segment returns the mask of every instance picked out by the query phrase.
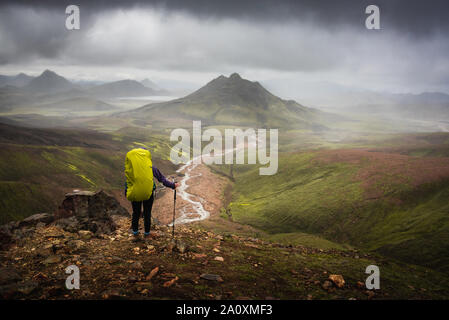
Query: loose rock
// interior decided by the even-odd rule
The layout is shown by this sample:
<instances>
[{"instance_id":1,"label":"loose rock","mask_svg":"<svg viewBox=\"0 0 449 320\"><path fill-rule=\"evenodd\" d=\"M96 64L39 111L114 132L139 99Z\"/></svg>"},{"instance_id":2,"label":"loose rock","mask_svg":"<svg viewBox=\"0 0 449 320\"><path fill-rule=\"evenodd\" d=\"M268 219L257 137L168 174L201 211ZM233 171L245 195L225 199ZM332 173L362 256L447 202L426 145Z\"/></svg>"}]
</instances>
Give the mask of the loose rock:
<instances>
[{"instance_id":1,"label":"loose rock","mask_svg":"<svg viewBox=\"0 0 449 320\"><path fill-rule=\"evenodd\" d=\"M51 256L50 256L43 261L42 263L46 265L51 264L60 263L62 260L61 256L55 255Z\"/></svg>"},{"instance_id":2,"label":"loose rock","mask_svg":"<svg viewBox=\"0 0 449 320\"><path fill-rule=\"evenodd\" d=\"M345 281L342 275L332 274L330 274L328 279L332 281L338 288L342 288L344 286L345 282Z\"/></svg>"},{"instance_id":3,"label":"loose rock","mask_svg":"<svg viewBox=\"0 0 449 320\"><path fill-rule=\"evenodd\" d=\"M220 275L212 274L201 274L200 277L201 278L206 280L213 281L223 282L223 280Z\"/></svg>"},{"instance_id":4,"label":"loose rock","mask_svg":"<svg viewBox=\"0 0 449 320\"><path fill-rule=\"evenodd\" d=\"M322 287L324 290L328 290L332 288L333 285L331 281L325 280L322 285Z\"/></svg>"}]
</instances>

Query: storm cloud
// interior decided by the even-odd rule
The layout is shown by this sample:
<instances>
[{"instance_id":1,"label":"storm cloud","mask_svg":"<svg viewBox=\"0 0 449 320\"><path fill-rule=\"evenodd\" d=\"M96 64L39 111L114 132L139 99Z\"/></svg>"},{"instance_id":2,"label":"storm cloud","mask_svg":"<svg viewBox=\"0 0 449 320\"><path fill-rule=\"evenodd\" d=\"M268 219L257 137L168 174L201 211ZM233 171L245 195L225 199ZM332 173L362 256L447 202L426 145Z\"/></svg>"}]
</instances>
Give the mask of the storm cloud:
<instances>
[{"instance_id":1,"label":"storm cloud","mask_svg":"<svg viewBox=\"0 0 449 320\"><path fill-rule=\"evenodd\" d=\"M239 72L257 80L284 79L291 81L307 78L382 90L436 90L449 91L449 41L448 37L449 21L445 16L449 9L448 1L417 2L403 1L282 1L250 0L244 1L180 0L171 1L76 1L81 10L81 30L69 31L65 29L65 8L72 1L43 1L38 4L32 1L3 1L0 7L0 69L7 73L26 71L35 73L44 68L53 68L69 77L78 77L111 79L125 77L139 78L149 74L163 75L202 82L217 74ZM381 30L366 30L365 25L365 7L370 4L379 5L381 12Z\"/></svg>"}]
</instances>

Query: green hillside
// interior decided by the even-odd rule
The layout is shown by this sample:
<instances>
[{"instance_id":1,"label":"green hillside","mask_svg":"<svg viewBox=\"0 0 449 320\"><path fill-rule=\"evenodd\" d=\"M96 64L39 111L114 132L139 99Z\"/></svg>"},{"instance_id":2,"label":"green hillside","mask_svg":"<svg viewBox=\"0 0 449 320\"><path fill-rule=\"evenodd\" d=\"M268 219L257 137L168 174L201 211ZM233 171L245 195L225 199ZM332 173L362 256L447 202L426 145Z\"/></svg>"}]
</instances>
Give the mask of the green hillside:
<instances>
[{"instance_id":1,"label":"green hillside","mask_svg":"<svg viewBox=\"0 0 449 320\"><path fill-rule=\"evenodd\" d=\"M96 190L100 188L111 189L117 189L123 184L121 174L121 166L123 158L120 152L103 150L94 148L38 146L24 145L2 145L0 152L0 183L2 196L0 202L0 222L4 223L11 220L17 220L39 212L52 212L60 204L66 192L76 189Z\"/></svg>"},{"instance_id":2,"label":"green hillside","mask_svg":"<svg viewBox=\"0 0 449 320\"><path fill-rule=\"evenodd\" d=\"M0 131L3 135L0 139L0 189L2 196L0 200L0 224L13 220L18 220L39 212L53 212L64 198L64 194L74 189L93 190L122 190L124 182L123 166L126 152L133 147L142 146L152 148L154 163L164 172L174 172L174 167L167 159L170 147L166 140L156 135L150 136L148 130L135 128L123 128L114 134L109 135L87 130L40 129L19 127L0 123Z\"/></svg>"},{"instance_id":3,"label":"green hillside","mask_svg":"<svg viewBox=\"0 0 449 320\"><path fill-rule=\"evenodd\" d=\"M410 262L421 264L449 272L448 244L449 230L449 205L447 201L449 194L449 158L420 158L403 155L359 150L336 150L284 154L280 156L278 174L271 176L260 176L257 168L251 168L247 166L234 166L233 173L235 180L233 199L229 206L233 219L238 222L255 226L279 238L286 237L293 242L297 232L319 235L333 241L359 246Z\"/></svg>"}]
</instances>

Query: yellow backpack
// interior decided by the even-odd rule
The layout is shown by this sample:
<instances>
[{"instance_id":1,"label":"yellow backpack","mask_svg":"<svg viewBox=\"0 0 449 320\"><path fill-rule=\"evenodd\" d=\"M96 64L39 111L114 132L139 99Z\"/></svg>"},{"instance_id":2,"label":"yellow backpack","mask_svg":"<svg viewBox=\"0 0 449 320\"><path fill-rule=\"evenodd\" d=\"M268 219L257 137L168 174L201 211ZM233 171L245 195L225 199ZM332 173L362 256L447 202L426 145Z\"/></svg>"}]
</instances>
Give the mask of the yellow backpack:
<instances>
[{"instance_id":1,"label":"yellow backpack","mask_svg":"<svg viewBox=\"0 0 449 320\"><path fill-rule=\"evenodd\" d=\"M148 150L140 148L136 148L127 153L125 161L125 171L127 186L126 196L129 201L144 201L150 199L153 189L153 176L151 154Z\"/></svg>"}]
</instances>

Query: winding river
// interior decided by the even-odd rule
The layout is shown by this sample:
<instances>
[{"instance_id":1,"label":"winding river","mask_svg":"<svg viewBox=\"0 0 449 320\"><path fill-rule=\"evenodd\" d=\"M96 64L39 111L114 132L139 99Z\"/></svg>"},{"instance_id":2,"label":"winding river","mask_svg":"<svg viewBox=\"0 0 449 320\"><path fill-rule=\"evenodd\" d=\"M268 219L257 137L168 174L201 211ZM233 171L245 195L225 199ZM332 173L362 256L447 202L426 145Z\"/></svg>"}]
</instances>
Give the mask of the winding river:
<instances>
[{"instance_id":1,"label":"winding river","mask_svg":"<svg viewBox=\"0 0 449 320\"><path fill-rule=\"evenodd\" d=\"M189 223L206 219L210 217L210 212L205 209L203 204L204 200L197 196L191 194L187 192L187 188L189 187L187 183L189 179L203 175L201 173L193 174L192 172L198 165L192 159L176 171L178 173L184 171L184 175L179 183L181 183L177 190L177 195L190 204L192 206L184 206L179 209L180 216L175 220L175 224L182 224ZM197 200L193 200L196 198Z\"/></svg>"},{"instance_id":2,"label":"winding river","mask_svg":"<svg viewBox=\"0 0 449 320\"><path fill-rule=\"evenodd\" d=\"M190 204L190 206L184 206L178 209L177 207L177 213L180 213L179 217L175 219L175 224L184 224L204 220L210 217L210 212L204 208L204 199L198 196L190 194L187 190L189 186L188 186L187 182L192 178L198 177L202 175L201 173L195 174L194 175L193 170L199 165L194 160L200 157L203 159L208 156L203 155L192 159L185 164L176 171L178 173L184 172L184 175L179 183L180 184L177 190L177 195ZM240 149L246 146L241 144L232 149L225 149L225 151L217 155L222 156L228 153L233 152ZM173 223L170 223L169 226L173 226Z\"/></svg>"}]
</instances>

